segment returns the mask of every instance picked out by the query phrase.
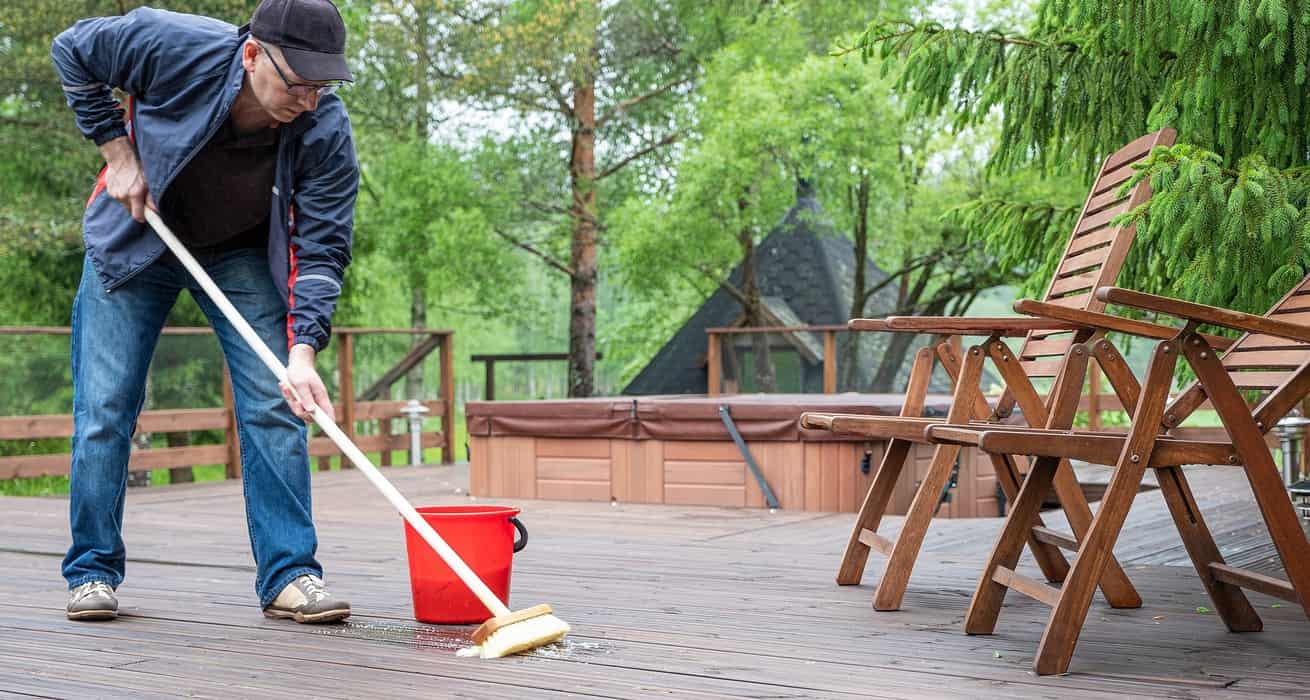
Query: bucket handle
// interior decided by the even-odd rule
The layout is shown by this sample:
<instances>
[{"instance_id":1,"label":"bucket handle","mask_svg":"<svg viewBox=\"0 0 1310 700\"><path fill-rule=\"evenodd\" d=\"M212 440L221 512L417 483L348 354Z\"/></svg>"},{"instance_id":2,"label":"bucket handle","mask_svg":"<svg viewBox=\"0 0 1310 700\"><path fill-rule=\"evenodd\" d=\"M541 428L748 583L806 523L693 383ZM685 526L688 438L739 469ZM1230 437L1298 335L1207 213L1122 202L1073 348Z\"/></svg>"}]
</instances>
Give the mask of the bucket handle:
<instances>
[{"instance_id":1,"label":"bucket handle","mask_svg":"<svg viewBox=\"0 0 1310 700\"><path fill-rule=\"evenodd\" d=\"M517 529L519 537L515 542L513 548L514 553L521 551L527 545L528 539L528 533L525 527L517 517L510 517L509 522Z\"/></svg>"}]
</instances>

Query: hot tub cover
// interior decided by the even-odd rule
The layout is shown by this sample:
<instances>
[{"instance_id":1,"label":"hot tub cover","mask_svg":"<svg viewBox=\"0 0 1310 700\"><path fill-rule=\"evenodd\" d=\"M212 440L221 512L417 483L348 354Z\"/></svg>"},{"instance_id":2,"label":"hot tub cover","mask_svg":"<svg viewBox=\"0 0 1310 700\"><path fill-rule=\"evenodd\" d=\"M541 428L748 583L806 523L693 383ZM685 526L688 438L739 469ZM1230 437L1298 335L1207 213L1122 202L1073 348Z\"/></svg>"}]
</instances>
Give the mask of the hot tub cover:
<instances>
[{"instance_id":1,"label":"hot tub cover","mask_svg":"<svg viewBox=\"0 0 1310 700\"><path fill-rule=\"evenodd\" d=\"M727 440L731 439L719 416L718 407L725 404L745 440L810 441L861 441L862 437L799 428L798 417L808 411L873 415L899 415L903 394L846 394L754 394L717 397L675 396L612 397L562 400L468 402L464 408L470 436L498 436L688 440ZM925 405L925 416L944 416L949 406L950 396L930 395Z\"/></svg>"}]
</instances>

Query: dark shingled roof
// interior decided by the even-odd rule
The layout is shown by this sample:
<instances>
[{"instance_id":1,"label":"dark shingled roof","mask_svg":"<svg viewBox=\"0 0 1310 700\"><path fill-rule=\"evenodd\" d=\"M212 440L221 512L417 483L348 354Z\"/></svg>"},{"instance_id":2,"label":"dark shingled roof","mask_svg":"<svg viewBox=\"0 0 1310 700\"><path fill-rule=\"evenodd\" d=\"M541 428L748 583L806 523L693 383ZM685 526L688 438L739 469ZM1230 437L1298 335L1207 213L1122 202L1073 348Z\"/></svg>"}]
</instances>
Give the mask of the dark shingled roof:
<instances>
[{"instance_id":1,"label":"dark shingled roof","mask_svg":"<svg viewBox=\"0 0 1310 700\"><path fill-rule=\"evenodd\" d=\"M779 299L799 322L811 325L844 325L848 320L853 290L854 254L850 240L837 234L822 211L810 186L799 184L797 202L757 248L757 273L762 297ZM734 325L742 315L741 305L723 289L716 290L622 392L629 395L704 394L708 386L705 359L708 328ZM862 340L860 384L866 384L886 342L886 335L873 333ZM871 298L865 310L869 316L887 315L894 309L896 290L890 285ZM871 286L887 279L887 274L870 261L866 263L866 283ZM740 285L741 270L739 265L729 277L733 285ZM937 378L933 390L950 389ZM908 362L901 372L908 376Z\"/></svg>"}]
</instances>

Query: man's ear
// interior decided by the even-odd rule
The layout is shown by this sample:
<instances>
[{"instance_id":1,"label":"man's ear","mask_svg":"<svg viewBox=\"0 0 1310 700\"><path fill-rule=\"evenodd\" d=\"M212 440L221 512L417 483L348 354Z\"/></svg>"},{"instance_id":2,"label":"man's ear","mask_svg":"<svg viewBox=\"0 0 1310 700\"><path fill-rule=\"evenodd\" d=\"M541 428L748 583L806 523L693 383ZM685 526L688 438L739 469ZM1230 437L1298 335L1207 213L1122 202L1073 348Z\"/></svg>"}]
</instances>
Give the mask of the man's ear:
<instances>
[{"instance_id":1,"label":"man's ear","mask_svg":"<svg viewBox=\"0 0 1310 700\"><path fill-rule=\"evenodd\" d=\"M261 50L258 44L253 41L247 40L242 47L242 60L244 69L248 72L252 72L255 66L255 62L258 57Z\"/></svg>"}]
</instances>

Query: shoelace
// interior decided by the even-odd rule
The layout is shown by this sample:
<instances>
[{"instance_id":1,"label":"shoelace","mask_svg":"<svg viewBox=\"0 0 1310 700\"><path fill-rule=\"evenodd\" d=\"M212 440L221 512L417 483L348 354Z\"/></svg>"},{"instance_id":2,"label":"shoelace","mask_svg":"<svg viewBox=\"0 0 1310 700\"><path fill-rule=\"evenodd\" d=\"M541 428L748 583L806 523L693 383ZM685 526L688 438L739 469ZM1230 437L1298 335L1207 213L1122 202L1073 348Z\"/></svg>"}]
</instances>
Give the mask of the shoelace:
<instances>
[{"instance_id":1,"label":"shoelace","mask_svg":"<svg viewBox=\"0 0 1310 700\"><path fill-rule=\"evenodd\" d=\"M311 602L316 603L328 597L328 595L322 582L311 576L305 576L301 588L307 599Z\"/></svg>"},{"instance_id":2,"label":"shoelace","mask_svg":"<svg viewBox=\"0 0 1310 700\"><path fill-rule=\"evenodd\" d=\"M92 595L101 594L112 595L112 590L106 583L102 582L96 581L84 585L75 590L74 602L79 602Z\"/></svg>"}]
</instances>

